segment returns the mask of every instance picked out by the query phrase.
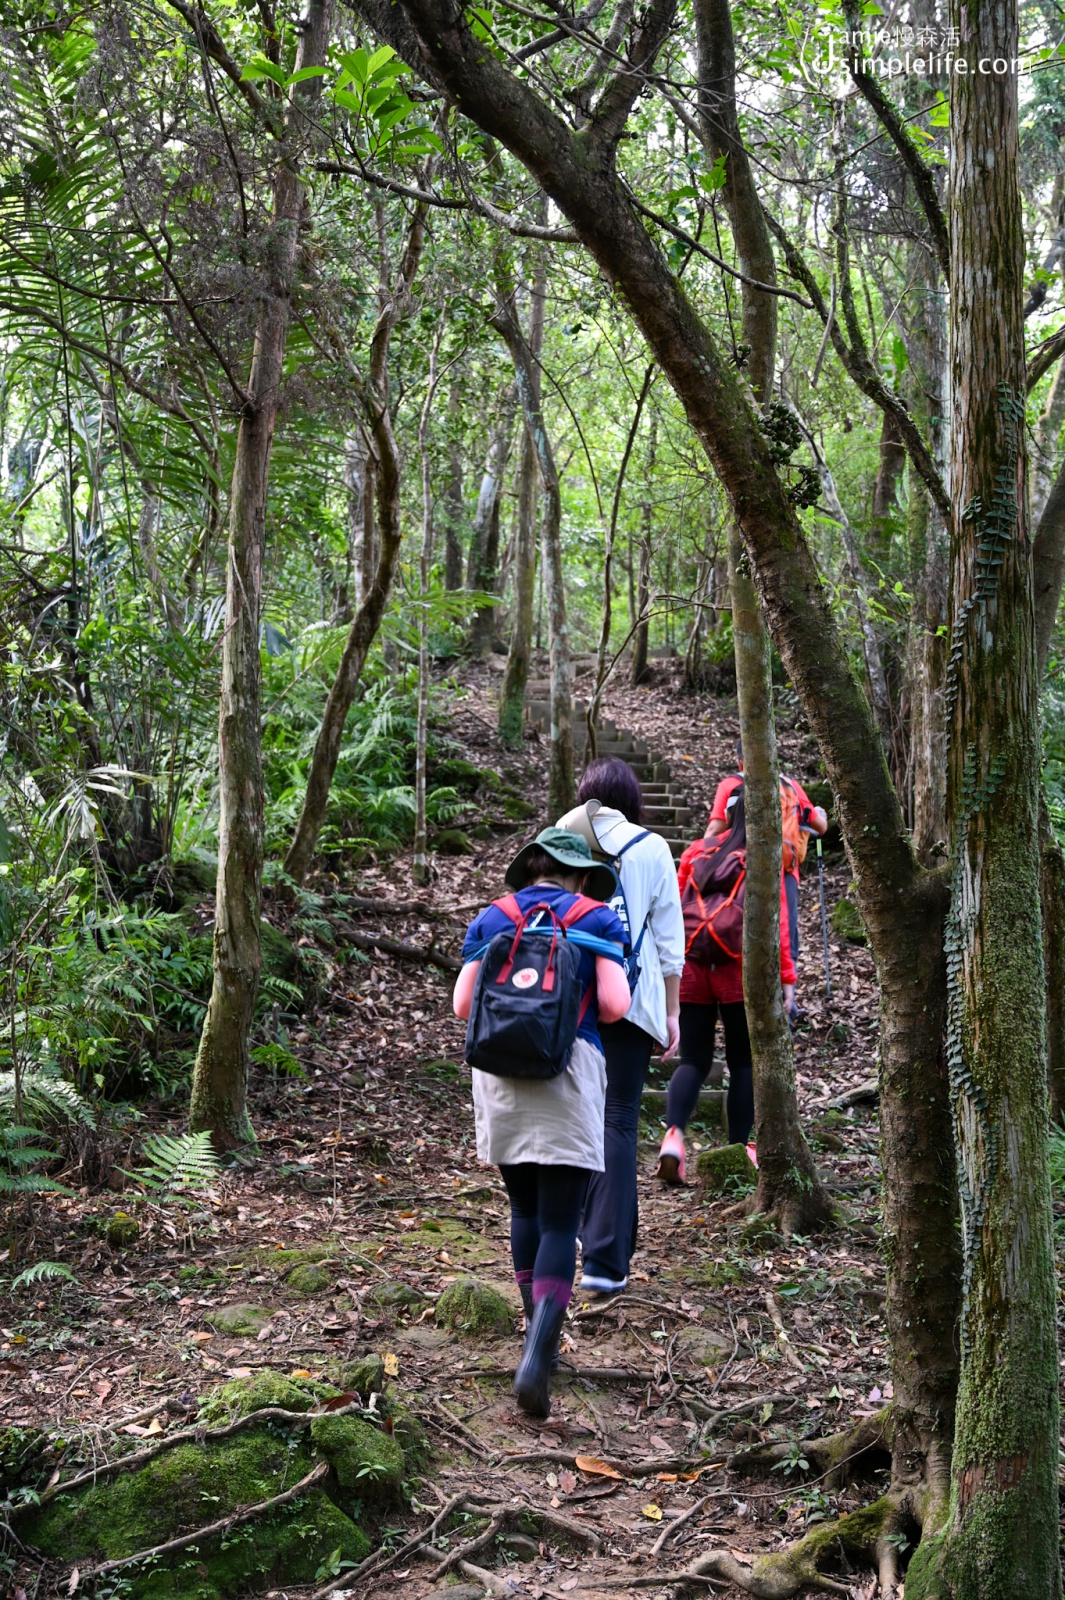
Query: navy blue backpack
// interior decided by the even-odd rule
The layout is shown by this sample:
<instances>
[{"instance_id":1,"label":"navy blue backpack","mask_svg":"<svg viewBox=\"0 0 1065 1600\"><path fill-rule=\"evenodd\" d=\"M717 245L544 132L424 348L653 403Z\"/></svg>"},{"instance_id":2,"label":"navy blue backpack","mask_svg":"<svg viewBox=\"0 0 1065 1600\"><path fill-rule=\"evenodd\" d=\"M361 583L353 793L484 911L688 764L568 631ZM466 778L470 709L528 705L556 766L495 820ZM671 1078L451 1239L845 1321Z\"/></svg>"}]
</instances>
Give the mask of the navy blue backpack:
<instances>
[{"instance_id":1,"label":"navy blue backpack","mask_svg":"<svg viewBox=\"0 0 1065 1600\"><path fill-rule=\"evenodd\" d=\"M592 911L601 909L601 902L579 895L561 919L545 901L532 906L523 913L514 894L493 902L515 925L515 930L498 932L488 943L477 976L467 1028L465 1059L470 1066L493 1075L515 1079L544 1080L558 1076L565 1068L580 1025L592 998L591 984L582 996L579 973L580 948L567 937L572 924ZM536 928L527 926L540 913L544 918Z\"/></svg>"}]
</instances>

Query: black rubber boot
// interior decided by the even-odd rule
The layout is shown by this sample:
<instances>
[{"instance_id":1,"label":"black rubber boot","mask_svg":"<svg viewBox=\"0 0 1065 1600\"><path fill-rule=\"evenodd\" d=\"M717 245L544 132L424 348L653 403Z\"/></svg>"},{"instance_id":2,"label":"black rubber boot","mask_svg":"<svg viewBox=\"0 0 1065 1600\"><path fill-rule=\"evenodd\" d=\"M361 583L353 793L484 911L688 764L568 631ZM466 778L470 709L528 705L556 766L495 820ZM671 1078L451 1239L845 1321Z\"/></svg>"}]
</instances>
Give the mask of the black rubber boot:
<instances>
[{"instance_id":1,"label":"black rubber boot","mask_svg":"<svg viewBox=\"0 0 1065 1600\"><path fill-rule=\"evenodd\" d=\"M533 1320L535 1307L532 1296L532 1283L522 1283L519 1287L526 1323L526 1343ZM550 1366L552 1372L557 1371L560 1363L560 1355L557 1339Z\"/></svg>"},{"instance_id":2,"label":"black rubber boot","mask_svg":"<svg viewBox=\"0 0 1065 1600\"><path fill-rule=\"evenodd\" d=\"M540 1418L548 1417L550 1409L549 1382L553 1356L557 1360L558 1341L565 1316L565 1307L559 1307L553 1299L545 1298L537 1303L527 1331L522 1357L515 1376L514 1392L520 1407L526 1414Z\"/></svg>"}]
</instances>

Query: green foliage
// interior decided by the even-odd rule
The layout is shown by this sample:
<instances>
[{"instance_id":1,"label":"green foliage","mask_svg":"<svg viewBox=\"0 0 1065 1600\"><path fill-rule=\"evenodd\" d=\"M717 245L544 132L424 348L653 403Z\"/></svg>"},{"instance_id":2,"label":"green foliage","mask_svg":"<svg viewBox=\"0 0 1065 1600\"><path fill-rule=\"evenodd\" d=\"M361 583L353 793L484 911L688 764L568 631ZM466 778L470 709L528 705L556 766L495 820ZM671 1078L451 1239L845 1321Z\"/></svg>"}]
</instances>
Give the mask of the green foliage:
<instances>
[{"instance_id":1,"label":"green foliage","mask_svg":"<svg viewBox=\"0 0 1065 1600\"><path fill-rule=\"evenodd\" d=\"M201 1191L217 1181L220 1175L219 1161L211 1146L209 1132L179 1135L153 1134L144 1142L145 1163L134 1174L149 1192L159 1195L178 1196Z\"/></svg>"},{"instance_id":2,"label":"green foliage","mask_svg":"<svg viewBox=\"0 0 1065 1600\"><path fill-rule=\"evenodd\" d=\"M71 1269L63 1264L46 1261L39 1261L18 1274L9 1285L10 1290L33 1286L45 1281L57 1281L76 1282L75 1276Z\"/></svg>"}]
</instances>

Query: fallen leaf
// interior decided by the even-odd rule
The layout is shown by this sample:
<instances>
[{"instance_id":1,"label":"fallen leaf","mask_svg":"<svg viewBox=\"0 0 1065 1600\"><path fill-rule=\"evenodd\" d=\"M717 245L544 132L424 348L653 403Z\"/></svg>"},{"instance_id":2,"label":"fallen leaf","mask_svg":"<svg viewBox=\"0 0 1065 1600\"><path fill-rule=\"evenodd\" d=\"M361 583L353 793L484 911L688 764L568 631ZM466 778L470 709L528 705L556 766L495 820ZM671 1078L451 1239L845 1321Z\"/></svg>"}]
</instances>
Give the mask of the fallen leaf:
<instances>
[{"instance_id":1,"label":"fallen leaf","mask_svg":"<svg viewBox=\"0 0 1065 1600\"><path fill-rule=\"evenodd\" d=\"M646 1518L654 1522L662 1521L663 1513L660 1507L654 1503L650 1503L642 1508L642 1515Z\"/></svg>"},{"instance_id":2,"label":"fallen leaf","mask_svg":"<svg viewBox=\"0 0 1065 1600\"><path fill-rule=\"evenodd\" d=\"M659 1473L656 1478L656 1481L669 1483L678 1481L678 1474L672 1473Z\"/></svg>"},{"instance_id":3,"label":"fallen leaf","mask_svg":"<svg viewBox=\"0 0 1065 1600\"><path fill-rule=\"evenodd\" d=\"M228 1376L232 1379L241 1379L253 1376L253 1369L248 1367L239 1366L226 1369Z\"/></svg>"},{"instance_id":4,"label":"fallen leaf","mask_svg":"<svg viewBox=\"0 0 1065 1600\"><path fill-rule=\"evenodd\" d=\"M98 1399L101 1403L105 1401L112 1392L114 1387L113 1383L105 1379L94 1380L91 1386Z\"/></svg>"},{"instance_id":5,"label":"fallen leaf","mask_svg":"<svg viewBox=\"0 0 1065 1600\"><path fill-rule=\"evenodd\" d=\"M563 1582L559 1585L560 1591L567 1592L576 1588L580 1580L576 1576Z\"/></svg>"},{"instance_id":6,"label":"fallen leaf","mask_svg":"<svg viewBox=\"0 0 1065 1600\"><path fill-rule=\"evenodd\" d=\"M879 1401L883 1398L882 1393L878 1385L874 1385L867 1398L868 1403L875 1403Z\"/></svg>"},{"instance_id":7,"label":"fallen leaf","mask_svg":"<svg viewBox=\"0 0 1065 1600\"><path fill-rule=\"evenodd\" d=\"M67 1586L67 1592L68 1596L72 1596L76 1591L80 1578L80 1568L75 1566L70 1576Z\"/></svg>"},{"instance_id":8,"label":"fallen leaf","mask_svg":"<svg viewBox=\"0 0 1065 1600\"><path fill-rule=\"evenodd\" d=\"M578 1454L575 1459L577 1468L581 1471L590 1474L619 1480L623 1480L623 1475L607 1463L597 1458Z\"/></svg>"},{"instance_id":9,"label":"fallen leaf","mask_svg":"<svg viewBox=\"0 0 1065 1600\"><path fill-rule=\"evenodd\" d=\"M10 1359L5 1359L0 1362L0 1372L8 1373L20 1376L24 1375L29 1370L26 1365Z\"/></svg>"},{"instance_id":10,"label":"fallen leaf","mask_svg":"<svg viewBox=\"0 0 1065 1600\"><path fill-rule=\"evenodd\" d=\"M749 1553L729 1546L731 1553L735 1559L743 1564L748 1565L752 1565L752 1558Z\"/></svg>"},{"instance_id":11,"label":"fallen leaf","mask_svg":"<svg viewBox=\"0 0 1065 1600\"><path fill-rule=\"evenodd\" d=\"M128 1424L121 1430L125 1433L135 1437L145 1438L158 1436L162 1434L164 1430L159 1418L155 1416L147 1427L136 1424Z\"/></svg>"},{"instance_id":12,"label":"fallen leaf","mask_svg":"<svg viewBox=\"0 0 1065 1600\"><path fill-rule=\"evenodd\" d=\"M553 1508L557 1509L561 1507L561 1502L557 1496L557 1495L551 1497L550 1504Z\"/></svg>"},{"instance_id":13,"label":"fallen leaf","mask_svg":"<svg viewBox=\"0 0 1065 1600\"><path fill-rule=\"evenodd\" d=\"M577 1485L577 1479L574 1473L568 1470L563 1470L559 1475L559 1484L563 1492L568 1495L573 1492Z\"/></svg>"},{"instance_id":14,"label":"fallen leaf","mask_svg":"<svg viewBox=\"0 0 1065 1600\"><path fill-rule=\"evenodd\" d=\"M206 1342L211 1340L215 1336L211 1331L202 1331L191 1332L190 1339L195 1342Z\"/></svg>"},{"instance_id":15,"label":"fallen leaf","mask_svg":"<svg viewBox=\"0 0 1065 1600\"><path fill-rule=\"evenodd\" d=\"M308 1379L312 1376L308 1369L298 1367L291 1370L289 1377L292 1379Z\"/></svg>"},{"instance_id":16,"label":"fallen leaf","mask_svg":"<svg viewBox=\"0 0 1065 1600\"><path fill-rule=\"evenodd\" d=\"M397 1354L388 1352L383 1355L383 1365L385 1374L390 1377L398 1377L399 1373L399 1360Z\"/></svg>"},{"instance_id":17,"label":"fallen leaf","mask_svg":"<svg viewBox=\"0 0 1065 1600\"><path fill-rule=\"evenodd\" d=\"M338 1410L344 1408L358 1398L353 1392L347 1391L324 1402L323 1410L327 1412Z\"/></svg>"}]
</instances>

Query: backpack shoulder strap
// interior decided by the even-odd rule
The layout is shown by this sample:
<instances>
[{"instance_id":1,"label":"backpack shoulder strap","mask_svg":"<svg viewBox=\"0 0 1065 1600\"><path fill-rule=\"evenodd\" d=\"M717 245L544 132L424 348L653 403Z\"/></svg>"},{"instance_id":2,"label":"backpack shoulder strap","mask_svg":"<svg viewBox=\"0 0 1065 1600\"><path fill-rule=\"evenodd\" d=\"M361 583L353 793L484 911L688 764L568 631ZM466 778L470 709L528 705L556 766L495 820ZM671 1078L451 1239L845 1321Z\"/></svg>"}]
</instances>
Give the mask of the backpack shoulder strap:
<instances>
[{"instance_id":1,"label":"backpack shoulder strap","mask_svg":"<svg viewBox=\"0 0 1065 1600\"><path fill-rule=\"evenodd\" d=\"M561 919L562 926L567 930L576 922L593 911L602 908L602 902L595 900L588 896L578 895L571 906Z\"/></svg>"},{"instance_id":2,"label":"backpack shoulder strap","mask_svg":"<svg viewBox=\"0 0 1065 1600\"><path fill-rule=\"evenodd\" d=\"M494 907L502 912L512 922L516 925L522 920L522 913L518 902L514 894L510 894L493 902Z\"/></svg>"},{"instance_id":3,"label":"backpack shoulder strap","mask_svg":"<svg viewBox=\"0 0 1065 1600\"><path fill-rule=\"evenodd\" d=\"M620 860L626 853L630 849L644 839L651 836L649 829L643 829L637 834L623 845L616 853L615 860Z\"/></svg>"}]
</instances>

